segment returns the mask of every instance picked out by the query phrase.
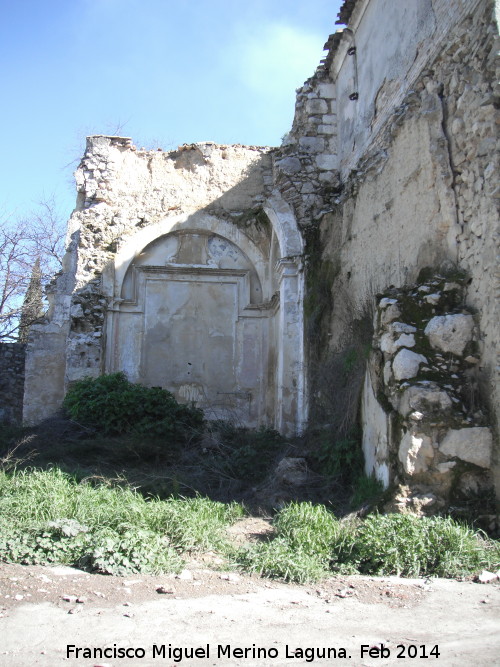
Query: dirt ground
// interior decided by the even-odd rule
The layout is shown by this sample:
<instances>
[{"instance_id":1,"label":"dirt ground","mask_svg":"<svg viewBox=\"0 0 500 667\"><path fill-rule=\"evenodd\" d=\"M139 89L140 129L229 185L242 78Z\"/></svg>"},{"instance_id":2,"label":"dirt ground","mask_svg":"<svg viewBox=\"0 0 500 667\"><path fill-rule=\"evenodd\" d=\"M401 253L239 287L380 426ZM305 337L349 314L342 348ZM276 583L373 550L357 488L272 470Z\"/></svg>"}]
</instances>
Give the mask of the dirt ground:
<instances>
[{"instance_id":1,"label":"dirt ground","mask_svg":"<svg viewBox=\"0 0 500 667\"><path fill-rule=\"evenodd\" d=\"M441 580L411 580L392 577L377 578L357 576L333 577L314 586L290 585L216 569L223 564L216 554L209 553L189 562L181 575L114 577L94 574L70 568L0 564L0 666L11 667L71 665L118 667L131 665L208 667L217 665L266 666L349 665L360 667L437 662L438 666L500 665L500 582L487 584ZM259 519L245 525L245 537L237 526L234 531L234 540L258 538L269 528ZM128 651L129 658L119 654Z\"/></svg>"}]
</instances>

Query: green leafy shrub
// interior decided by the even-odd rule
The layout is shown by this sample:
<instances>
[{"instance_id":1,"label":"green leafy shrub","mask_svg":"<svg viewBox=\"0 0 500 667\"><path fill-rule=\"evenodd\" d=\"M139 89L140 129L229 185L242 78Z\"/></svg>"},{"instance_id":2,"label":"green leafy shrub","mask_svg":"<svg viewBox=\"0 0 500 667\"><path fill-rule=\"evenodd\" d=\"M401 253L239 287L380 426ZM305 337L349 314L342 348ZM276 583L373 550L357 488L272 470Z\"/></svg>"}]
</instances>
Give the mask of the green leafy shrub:
<instances>
[{"instance_id":1,"label":"green leafy shrub","mask_svg":"<svg viewBox=\"0 0 500 667\"><path fill-rule=\"evenodd\" d=\"M246 549L240 549L234 556L235 563L247 572L259 574L261 576L273 578L280 578L288 582L303 583L313 582L324 577L328 576L328 568L321 558L302 547L294 549L285 538L277 538L267 543L257 543Z\"/></svg>"},{"instance_id":2,"label":"green leafy shrub","mask_svg":"<svg viewBox=\"0 0 500 667\"><path fill-rule=\"evenodd\" d=\"M74 383L70 388L64 400L64 407L73 420L92 427L106 435L117 435L129 433L144 434L152 437L165 438L175 441L185 439L194 432L199 432L203 424L203 412L195 407L179 404L171 393L159 387L147 387L129 382L124 374L120 372L95 378L85 378Z\"/></svg>"},{"instance_id":3,"label":"green leafy shrub","mask_svg":"<svg viewBox=\"0 0 500 667\"><path fill-rule=\"evenodd\" d=\"M0 560L25 564L61 564L74 565L85 551L89 543L89 537L86 533L86 529L69 534L65 534L58 526L48 523L35 525L25 528L0 525Z\"/></svg>"},{"instance_id":4,"label":"green leafy shrub","mask_svg":"<svg viewBox=\"0 0 500 667\"><path fill-rule=\"evenodd\" d=\"M329 477L335 477L347 483L351 482L361 474L364 461L360 441L353 430L348 436L340 438L335 436L330 429L324 428L310 433L308 437L308 446L311 450L311 457L312 467L322 474Z\"/></svg>"},{"instance_id":5,"label":"green leafy shrub","mask_svg":"<svg viewBox=\"0 0 500 667\"><path fill-rule=\"evenodd\" d=\"M384 490L382 482L373 476L368 476L364 474L360 474L354 481L353 486L353 492L350 501L350 507L357 508L367 502L371 502L380 497Z\"/></svg>"},{"instance_id":6,"label":"green leafy shrub","mask_svg":"<svg viewBox=\"0 0 500 667\"><path fill-rule=\"evenodd\" d=\"M92 548L79 558L79 565L98 573L124 576L136 573L149 574L158 574L166 572L178 572L182 569L183 561L175 550L171 548L169 541L166 537L152 531L143 529L129 529L120 534L115 531L104 531L94 536Z\"/></svg>"}]
</instances>

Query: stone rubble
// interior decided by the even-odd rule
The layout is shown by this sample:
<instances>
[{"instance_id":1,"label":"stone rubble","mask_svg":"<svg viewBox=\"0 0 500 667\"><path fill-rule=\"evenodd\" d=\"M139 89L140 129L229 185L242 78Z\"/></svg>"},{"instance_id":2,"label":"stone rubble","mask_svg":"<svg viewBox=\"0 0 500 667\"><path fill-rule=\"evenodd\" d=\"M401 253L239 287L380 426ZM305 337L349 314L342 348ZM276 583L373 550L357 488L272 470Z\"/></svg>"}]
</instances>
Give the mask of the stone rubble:
<instances>
[{"instance_id":1,"label":"stone rubble","mask_svg":"<svg viewBox=\"0 0 500 667\"><path fill-rule=\"evenodd\" d=\"M374 389L372 395L386 415L382 422L380 437L384 437L389 443L383 454L364 453L373 466L365 472L381 477L381 468L391 471L385 485L396 489L389 504L392 509L430 513L443 510L460 495L479 498L491 489L491 480L485 485L485 475L491 464L493 438L475 381L475 354L478 344L478 332L473 316L463 308L464 278L457 277L451 291L445 275L436 275L424 283L403 289L394 289L379 299L375 319L374 350L370 366L369 381ZM397 309L398 323L384 315L388 308ZM427 298L430 293L436 297L431 300Z\"/></svg>"}]
</instances>

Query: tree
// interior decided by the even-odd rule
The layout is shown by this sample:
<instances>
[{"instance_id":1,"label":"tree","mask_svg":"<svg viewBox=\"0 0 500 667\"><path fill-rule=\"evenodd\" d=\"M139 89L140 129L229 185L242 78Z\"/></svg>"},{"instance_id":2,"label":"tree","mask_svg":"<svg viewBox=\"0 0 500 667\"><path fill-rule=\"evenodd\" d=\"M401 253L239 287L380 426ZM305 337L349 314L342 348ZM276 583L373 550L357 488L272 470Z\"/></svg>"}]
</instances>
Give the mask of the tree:
<instances>
[{"instance_id":1,"label":"tree","mask_svg":"<svg viewBox=\"0 0 500 667\"><path fill-rule=\"evenodd\" d=\"M5 342L19 340L25 343L30 325L43 313L43 289L53 274L61 268L64 245L64 227L53 200L48 200L41 203L38 209L26 218L16 219L5 217L0 220L0 341Z\"/></svg>"},{"instance_id":2,"label":"tree","mask_svg":"<svg viewBox=\"0 0 500 667\"><path fill-rule=\"evenodd\" d=\"M28 342L29 328L34 322L43 315L43 295L42 278L40 264L40 258L38 255L32 269L31 278L23 301L19 323L19 331L18 338L19 342L24 343Z\"/></svg>"}]
</instances>

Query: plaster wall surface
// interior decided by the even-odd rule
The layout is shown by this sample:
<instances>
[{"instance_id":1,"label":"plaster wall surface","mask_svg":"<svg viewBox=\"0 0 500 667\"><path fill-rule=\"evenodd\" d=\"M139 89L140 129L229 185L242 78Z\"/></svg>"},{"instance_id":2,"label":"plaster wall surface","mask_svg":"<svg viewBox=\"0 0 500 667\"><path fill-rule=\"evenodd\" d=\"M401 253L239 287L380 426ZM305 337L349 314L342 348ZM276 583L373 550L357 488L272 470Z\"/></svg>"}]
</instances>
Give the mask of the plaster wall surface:
<instances>
[{"instance_id":1,"label":"plaster wall surface","mask_svg":"<svg viewBox=\"0 0 500 667\"><path fill-rule=\"evenodd\" d=\"M346 176L356 165L394 111L403 101L424 69L430 65L442 49L449 32L480 4L478 0L411 0L395 3L390 0L366 0L357 3L331 65L330 74L336 85L337 107L337 130L339 138L339 166L342 176ZM355 93L356 99L349 99ZM356 51L349 55L352 48Z\"/></svg>"},{"instance_id":2,"label":"plaster wall surface","mask_svg":"<svg viewBox=\"0 0 500 667\"><path fill-rule=\"evenodd\" d=\"M300 381L303 339L302 328L300 264L303 244L291 209L273 187L270 148L219 146L209 143L183 146L171 153L137 150L127 138L95 136L88 139L87 150L76 173L78 205L69 222L65 271L56 284L47 322L33 331L33 347L26 391L26 420L35 423L58 408L69 384L84 377L124 370L132 381L168 388L183 402L196 402L211 418L228 418L251 427L266 424L294 434L304 422L304 383ZM42 381L41 365L46 365L46 377L53 391L43 403L36 398ZM277 266L284 257L297 271L284 271ZM296 314L285 322L279 315L281 307ZM278 365L284 353L287 363Z\"/></svg>"}]
</instances>

